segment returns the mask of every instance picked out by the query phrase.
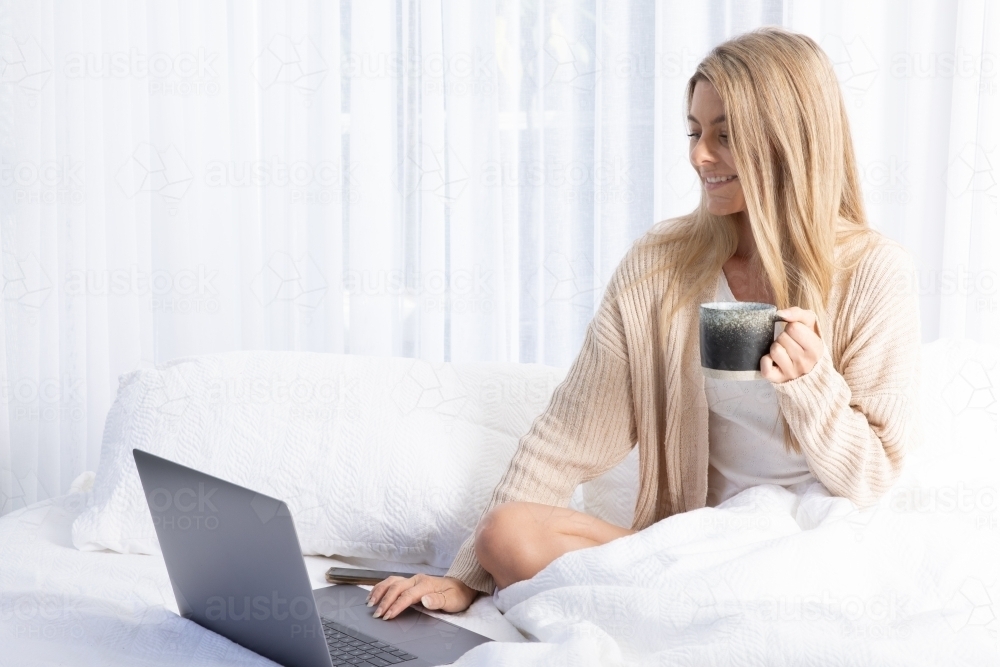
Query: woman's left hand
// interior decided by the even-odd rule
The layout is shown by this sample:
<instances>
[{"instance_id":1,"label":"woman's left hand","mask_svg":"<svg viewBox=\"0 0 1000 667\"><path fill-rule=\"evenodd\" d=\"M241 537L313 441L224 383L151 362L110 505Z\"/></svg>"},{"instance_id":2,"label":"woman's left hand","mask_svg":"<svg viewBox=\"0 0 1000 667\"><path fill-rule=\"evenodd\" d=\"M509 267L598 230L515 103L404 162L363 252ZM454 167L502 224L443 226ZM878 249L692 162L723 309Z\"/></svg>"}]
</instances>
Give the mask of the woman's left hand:
<instances>
[{"instance_id":1,"label":"woman's left hand","mask_svg":"<svg viewBox=\"0 0 1000 667\"><path fill-rule=\"evenodd\" d=\"M783 331L771 345L770 353L762 357L760 363L760 372L763 377L775 384L785 382L799 377L810 372L822 355L825 343L821 339L816 315L813 311L795 307L776 311L778 315L787 321Z\"/></svg>"}]
</instances>

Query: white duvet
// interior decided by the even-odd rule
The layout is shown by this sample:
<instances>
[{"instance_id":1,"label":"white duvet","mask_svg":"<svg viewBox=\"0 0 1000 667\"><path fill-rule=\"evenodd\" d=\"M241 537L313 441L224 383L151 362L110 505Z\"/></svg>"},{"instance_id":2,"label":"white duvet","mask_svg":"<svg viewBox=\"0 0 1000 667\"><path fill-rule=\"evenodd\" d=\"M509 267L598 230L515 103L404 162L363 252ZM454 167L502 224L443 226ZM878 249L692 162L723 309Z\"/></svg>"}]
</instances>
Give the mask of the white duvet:
<instances>
[{"instance_id":1,"label":"white duvet","mask_svg":"<svg viewBox=\"0 0 1000 667\"><path fill-rule=\"evenodd\" d=\"M818 483L806 483L791 491L772 485L749 489L716 508L706 508L668 518L639 533L599 547L564 554L530 580L514 584L493 597L508 621L539 642L519 645L486 644L467 653L457 665L791 665L829 666L1000 665L1000 509L1000 441L997 417L1000 371L995 352L964 343L941 341L925 347L923 394L924 446L910 455L902 478L877 506L860 512L846 499L832 497Z\"/></svg>"},{"instance_id":2,"label":"white duvet","mask_svg":"<svg viewBox=\"0 0 1000 667\"><path fill-rule=\"evenodd\" d=\"M586 665L1000 665L997 641L1000 547L994 496L985 510L900 511L887 505L859 514L843 499L832 498L816 483L799 496L774 485L747 490L723 508L697 510L661 522L640 533L603 546L564 555L531 580L515 584L494 596L508 621L543 643L514 646L490 645L476 648L457 665ZM938 492L961 485L950 473L928 475L924 481L940 484ZM970 457L968 464L997 465L993 454ZM925 473L936 469L936 461L926 461Z\"/></svg>"}]
</instances>

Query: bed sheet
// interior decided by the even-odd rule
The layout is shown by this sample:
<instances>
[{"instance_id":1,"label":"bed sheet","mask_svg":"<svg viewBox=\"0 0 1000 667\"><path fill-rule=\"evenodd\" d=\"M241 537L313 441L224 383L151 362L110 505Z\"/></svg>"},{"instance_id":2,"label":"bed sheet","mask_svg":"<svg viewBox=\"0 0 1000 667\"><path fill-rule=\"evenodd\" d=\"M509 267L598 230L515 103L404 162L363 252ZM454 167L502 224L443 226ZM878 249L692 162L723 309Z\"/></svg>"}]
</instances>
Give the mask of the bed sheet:
<instances>
[{"instance_id":1,"label":"bed sheet","mask_svg":"<svg viewBox=\"0 0 1000 667\"><path fill-rule=\"evenodd\" d=\"M177 615L177 607L161 556L77 551L71 543L70 530L73 519L83 510L83 494L70 494L19 510L0 519L0 667L54 665L192 665L264 666L276 664ZM492 597L482 596L462 614L432 614L493 639L508 642L528 641L497 611ZM400 570L416 569L396 564L349 558L304 557L314 590L328 585L323 578L327 568L335 565Z\"/></svg>"}]
</instances>

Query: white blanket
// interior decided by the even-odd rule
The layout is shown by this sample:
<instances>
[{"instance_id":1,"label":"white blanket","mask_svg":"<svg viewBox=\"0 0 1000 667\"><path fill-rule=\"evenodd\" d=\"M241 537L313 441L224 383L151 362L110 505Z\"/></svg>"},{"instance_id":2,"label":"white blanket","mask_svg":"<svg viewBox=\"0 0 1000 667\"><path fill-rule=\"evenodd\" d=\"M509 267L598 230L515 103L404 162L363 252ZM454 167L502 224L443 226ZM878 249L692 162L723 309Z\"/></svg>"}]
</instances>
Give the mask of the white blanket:
<instances>
[{"instance_id":1,"label":"white blanket","mask_svg":"<svg viewBox=\"0 0 1000 667\"><path fill-rule=\"evenodd\" d=\"M509 622L546 644L480 646L467 654L458 665L816 665L1000 665L997 640L999 595L1000 535L997 524L996 445L960 451L961 462L926 456L881 506L859 513L846 500L831 497L815 482L799 495L773 485L750 489L718 508L707 508L669 518L635 535L599 547L565 554L532 579L515 584L494 596ZM991 466L992 479L982 474ZM908 486L920 482L919 491Z\"/></svg>"},{"instance_id":2,"label":"white blanket","mask_svg":"<svg viewBox=\"0 0 1000 667\"><path fill-rule=\"evenodd\" d=\"M564 554L530 580L511 585L493 597L506 619L541 643L484 645L470 651L455 665L710 665L911 666L918 665L1000 665L997 633L1000 628L1000 441L997 416L1000 370L995 354L963 343L943 341L927 346L923 389L924 447L911 453L901 479L876 507L859 512L844 498L831 497L820 484L805 483L791 492L775 485L748 489L717 508L706 508L668 518L637 534L599 547Z\"/></svg>"}]
</instances>

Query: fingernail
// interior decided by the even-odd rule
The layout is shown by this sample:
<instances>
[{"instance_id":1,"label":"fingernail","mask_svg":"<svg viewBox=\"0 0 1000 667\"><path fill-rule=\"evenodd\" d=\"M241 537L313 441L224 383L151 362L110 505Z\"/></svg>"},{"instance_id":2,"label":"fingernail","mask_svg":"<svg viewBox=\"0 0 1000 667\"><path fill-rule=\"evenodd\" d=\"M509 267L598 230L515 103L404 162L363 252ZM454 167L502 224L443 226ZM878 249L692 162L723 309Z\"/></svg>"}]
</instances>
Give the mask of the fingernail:
<instances>
[{"instance_id":1,"label":"fingernail","mask_svg":"<svg viewBox=\"0 0 1000 667\"><path fill-rule=\"evenodd\" d=\"M429 606L429 603L430 599L429 595L426 595L421 598L421 603L425 606Z\"/></svg>"},{"instance_id":2,"label":"fingernail","mask_svg":"<svg viewBox=\"0 0 1000 667\"><path fill-rule=\"evenodd\" d=\"M367 597L367 606L370 607L374 605L374 601L373 601L370 596L368 599Z\"/></svg>"},{"instance_id":3,"label":"fingernail","mask_svg":"<svg viewBox=\"0 0 1000 667\"><path fill-rule=\"evenodd\" d=\"M383 612L383 610L379 609L377 609L375 613L373 615L374 618L379 618Z\"/></svg>"}]
</instances>

